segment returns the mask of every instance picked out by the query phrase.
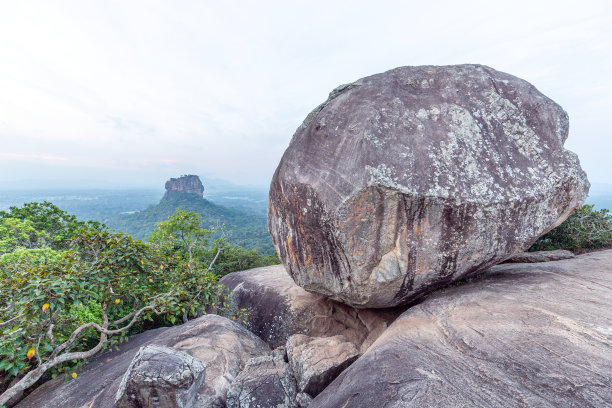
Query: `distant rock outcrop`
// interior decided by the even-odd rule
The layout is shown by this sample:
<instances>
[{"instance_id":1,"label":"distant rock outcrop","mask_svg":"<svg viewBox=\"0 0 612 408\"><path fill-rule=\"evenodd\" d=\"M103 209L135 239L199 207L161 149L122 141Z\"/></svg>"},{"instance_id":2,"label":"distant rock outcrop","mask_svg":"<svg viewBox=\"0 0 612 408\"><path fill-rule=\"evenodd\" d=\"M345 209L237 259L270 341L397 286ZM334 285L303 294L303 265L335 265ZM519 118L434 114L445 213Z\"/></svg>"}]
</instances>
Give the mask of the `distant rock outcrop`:
<instances>
[{"instance_id":1,"label":"distant rock outcrop","mask_svg":"<svg viewBox=\"0 0 612 408\"><path fill-rule=\"evenodd\" d=\"M162 199L166 198L171 194L175 192L179 192L195 194L199 196L199 197L203 197L204 187L198 175L184 175L178 178L172 178L165 183L165 187L166 191Z\"/></svg>"},{"instance_id":2,"label":"distant rock outcrop","mask_svg":"<svg viewBox=\"0 0 612 408\"><path fill-rule=\"evenodd\" d=\"M327 101L314 110L297 130L275 173L270 188L269 227L276 250L292 278L305 289L360 308L390 307L406 303L463 277L476 274L527 248L541 235L564 221L586 198L589 184L576 155L563 147L569 128L568 116L562 108L527 82L511 75L480 65L402 67L362 79L334 90Z\"/></svg>"}]
</instances>

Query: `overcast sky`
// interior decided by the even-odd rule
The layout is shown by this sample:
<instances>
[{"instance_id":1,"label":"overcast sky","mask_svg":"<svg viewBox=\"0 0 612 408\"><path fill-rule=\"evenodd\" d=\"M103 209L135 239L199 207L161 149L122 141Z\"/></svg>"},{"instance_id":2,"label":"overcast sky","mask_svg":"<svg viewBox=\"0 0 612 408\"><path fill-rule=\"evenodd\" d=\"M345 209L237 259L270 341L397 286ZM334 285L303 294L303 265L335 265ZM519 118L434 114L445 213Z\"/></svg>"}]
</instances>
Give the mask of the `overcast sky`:
<instances>
[{"instance_id":1,"label":"overcast sky","mask_svg":"<svg viewBox=\"0 0 612 408\"><path fill-rule=\"evenodd\" d=\"M8 1L0 2L0 189L11 185L10 180L41 180L51 186L58 180L92 181L92 186L111 184L123 186L161 186L168 177L189 173L226 179L239 184L267 184L295 129L311 109L327 98L328 91L340 84L403 65L481 63L526 79L569 111L571 135L565 145L577 153L592 182L612 182L612 135L610 129L612 106L612 1L370 1L162 1Z\"/></svg>"}]
</instances>

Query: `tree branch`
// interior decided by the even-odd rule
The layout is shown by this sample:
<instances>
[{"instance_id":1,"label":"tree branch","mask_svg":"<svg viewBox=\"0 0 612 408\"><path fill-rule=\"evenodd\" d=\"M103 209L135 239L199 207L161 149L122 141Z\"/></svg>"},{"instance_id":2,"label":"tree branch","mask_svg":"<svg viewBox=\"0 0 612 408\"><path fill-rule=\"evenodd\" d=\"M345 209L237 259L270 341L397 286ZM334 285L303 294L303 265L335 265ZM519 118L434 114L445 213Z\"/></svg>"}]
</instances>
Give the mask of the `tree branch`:
<instances>
[{"instance_id":1,"label":"tree branch","mask_svg":"<svg viewBox=\"0 0 612 408\"><path fill-rule=\"evenodd\" d=\"M223 250L221 246L219 244L217 252L206 271L207 273L211 270L219 255L222 251Z\"/></svg>"},{"instance_id":2,"label":"tree branch","mask_svg":"<svg viewBox=\"0 0 612 408\"><path fill-rule=\"evenodd\" d=\"M1 342L8 338L12 335L23 330L23 328L19 328L1 337L0 338L0 342Z\"/></svg>"},{"instance_id":3,"label":"tree branch","mask_svg":"<svg viewBox=\"0 0 612 408\"><path fill-rule=\"evenodd\" d=\"M16 320L24 316L25 313L23 313L10 319L4 322L0 322L0 327L3 327L9 324L15 320Z\"/></svg>"}]
</instances>

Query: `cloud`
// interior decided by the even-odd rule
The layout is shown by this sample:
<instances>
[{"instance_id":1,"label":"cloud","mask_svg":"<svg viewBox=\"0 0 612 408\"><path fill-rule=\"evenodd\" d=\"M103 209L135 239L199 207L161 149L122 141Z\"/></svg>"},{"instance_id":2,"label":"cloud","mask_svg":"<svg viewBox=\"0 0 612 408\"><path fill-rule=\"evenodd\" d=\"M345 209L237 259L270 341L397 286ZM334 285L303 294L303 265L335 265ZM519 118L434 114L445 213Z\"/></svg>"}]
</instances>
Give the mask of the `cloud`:
<instances>
[{"instance_id":1,"label":"cloud","mask_svg":"<svg viewBox=\"0 0 612 408\"><path fill-rule=\"evenodd\" d=\"M32 154L8 153L0 153L0 158L8 160L31 161L35 161L58 162L56 161L65 162L69 160L69 157L54 156L50 155Z\"/></svg>"},{"instance_id":2,"label":"cloud","mask_svg":"<svg viewBox=\"0 0 612 408\"><path fill-rule=\"evenodd\" d=\"M570 112L572 132L567 146L577 151L592 180L611 181L612 168L601 152L612 151L612 138L608 138L608 113L611 107L609 74L612 70L612 6L603 1L497 2L468 1L421 2L387 1L374 2L270 1L234 3L220 2L155 2L138 0L127 2L35 1L7 2L0 7L0 140L3 152L0 173L12 178L17 167L28 177L49 172L47 167L37 167L28 156L65 157L55 175L73 176L67 165L98 177L132 177L135 184L155 177L162 179L188 172L213 175L239 183L267 184L294 131L304 118L337 85L401 65L440 64L479 62L527 79ZM17 160L28 161L28 166L14 166Z\"/></svg>"}]
</instances>

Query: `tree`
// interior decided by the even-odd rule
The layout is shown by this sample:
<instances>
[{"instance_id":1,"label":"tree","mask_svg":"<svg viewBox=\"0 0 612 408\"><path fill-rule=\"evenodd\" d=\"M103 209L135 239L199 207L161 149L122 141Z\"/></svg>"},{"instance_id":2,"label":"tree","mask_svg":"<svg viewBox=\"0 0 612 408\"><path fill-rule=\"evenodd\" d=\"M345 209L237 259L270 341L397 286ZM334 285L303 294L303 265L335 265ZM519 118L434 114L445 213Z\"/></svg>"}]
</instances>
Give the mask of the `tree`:
<instances>
[{"instance_id":1,"label":"tree","mask_svg":"<svg viewBox=\"0 0 612 408\"><path fill-rule=\"evenodd\" d=\"M187 266L182 268L181 281L185 283L186 289L183 294L183 299L189 302L183 312L183 322L187 321L190 315L196 315L204 312L202 307L211 301L206 296L209 291L208 282L204 277L215 280L219 279L210 272L220 255L228 245L226 238L221 237L209 243L210 236L221 228L211 229L203 229L199 214L193 212L188 212L179 208L165 221L157 223L157 229L150 235L149 242L157 246L160 251L169 257L174 257L179 260L179 264Z\"/></svg>"},{"instance_id":2,"label":"tree","mask_svg":"<svg viewBox=\"0 0 612 408\"><path fill-rule=\"evenodd\" d=\"M8 211L0 211L0 219L5 219L9 218L18 219L29 223L39 234L45 234L49 238L48 245L54 249L64 249L67 244L79 231L84 229L97 230L105 229L105 226L96 221L80 221L73 215L67 213L48 201L46 201L42 203L33 202L24 204L22 207L11 206Z\"/></svg>"},{"instance_id":3,"label":"tree","mask_svg":"<svg viewBox=\"0 0 612 408\"><path fill-rule=\"evenodd\" d=\"M166 224L162 224L158 233L159 243L145 243L123 234L112 233L100 228L87 228L82 226L63 244L66 249L60 251L47 247L35 249L20 247L0 257L0 370L13 377L23 376L0 396L0 407L39 380L46 372L57 372L71 368L74 361L89 358L109 346L124 340L128 334L142 331L143 321L147 320L155 326L173 324L206 312L225 313L241 319L245 312L231 310L224 298L222 287L217 284L218 278L209 272L214 261L207 264L196 258L203 252L209 232L194 224L192 215L180 212Z\"/></svg>"},{"instance_id":4,"label":"tree","mask_svg":"<svg viewBox=\"0 0 612 408\"><path fill-rule=\"evenodd\" d=\"M187 212L179 208L167 220L157 223L157 227L150 236L148 241L158 245L164 250L173 252L184 256L189 264L193 263L195 259L200 257L206 253L206 247L210 237L214 230L207 230L203 228L199 215L193 212Z\"/></svg>"},{"instance_id":5,"label":"tree","mask_svg":"<svg viewBox=\"0 0 612 408\"><path fill-rule=\"evenodd\" d=\"M74 238L73 250L64 252L57 261L24 269L14 264L0 264L0 317L0 346L3 358L0 362L0 368L14 376L22 372L26 373L16 384L0 396L0 405L4 404L20 392L31 386L48 370L76 359L88 358L106 347L110 336L123 334L147 313L161 313L166 310L164 303L173 290L158 282L165 280L156 268L161 265L160 259L143 244L124 235L98 231L86 231ZM73 312L80 308L97 317L96 321L83 322ZM91 347L91 342L97 333L98 340Z\"/></svg>"}]
</instances>

